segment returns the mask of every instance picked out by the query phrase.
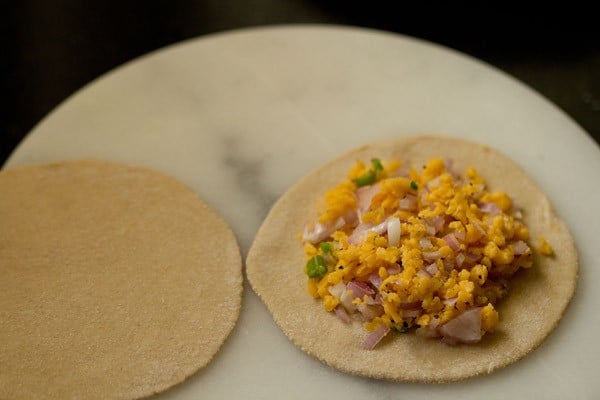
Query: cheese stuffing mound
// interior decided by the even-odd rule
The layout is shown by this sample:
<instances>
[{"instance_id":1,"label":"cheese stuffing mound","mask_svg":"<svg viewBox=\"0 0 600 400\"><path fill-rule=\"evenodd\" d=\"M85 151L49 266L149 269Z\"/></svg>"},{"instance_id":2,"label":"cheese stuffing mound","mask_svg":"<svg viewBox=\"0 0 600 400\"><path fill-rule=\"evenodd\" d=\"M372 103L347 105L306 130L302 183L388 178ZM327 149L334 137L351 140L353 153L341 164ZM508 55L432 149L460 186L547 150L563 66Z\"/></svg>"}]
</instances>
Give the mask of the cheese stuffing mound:
<instances>
[{"instance_id":1,"label":"cheese stuffing mound","mask_svg":"<svg viewBox=\"0 0 600 400\"><path fill-rule=\"evenodd\" d=\"M409 168L398 161L383 162L373 158L368 166L359 161L348 173L348 179L326 192L324 204L317 221L306 226L303 235L304 249L307 256L305 271L308 276L308 291L315 299L321 299L324 308L346 323L359 318L369 333L361 347L370 350L392 330L403 333L413 331L425 337L437 337L450 344L479 342L485 333L492 332L498 323L499 317L494 305L506 295L508 280L521 268L530 268L533 262L528 229L521 220L521 212L513 208L512 200L505 192L488 192L484 180L472 166L462 176L453 171L451 160L433 159L419 169ZM551 246L545 242L543 254L552 255Z\"/></svg>"}]
</instances>

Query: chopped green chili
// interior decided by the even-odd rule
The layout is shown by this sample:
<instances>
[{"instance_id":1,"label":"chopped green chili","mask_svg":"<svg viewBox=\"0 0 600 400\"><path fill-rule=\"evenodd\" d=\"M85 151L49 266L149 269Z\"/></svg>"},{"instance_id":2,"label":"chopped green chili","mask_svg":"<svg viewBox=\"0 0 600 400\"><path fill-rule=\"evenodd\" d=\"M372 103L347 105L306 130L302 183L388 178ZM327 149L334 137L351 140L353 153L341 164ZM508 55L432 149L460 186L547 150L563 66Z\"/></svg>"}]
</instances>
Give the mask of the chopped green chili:
<instances>
[{"instance_id":1,"label":"chopped green chili","mask_svg":"<svg viewBox=\"0 0 600 400\"><path fill-rule=\"evenodd\" d=\"M370 170L364 174L354 179L353 178L353 182L359 187L366 186L375 183L376 179L376 174L374 171Z\"/></svg>"},{"instance_id":2,"label":"chopped green chili","mask_svg":"<svg viewBox=\"0 0 600 400\"><path fill-rule=\"evenodd\" d=\"M370 160L373 166L373 170L376 172L380 172L383 171L383 166L381 162L378 158L374 158Z\"/></svg>"},{"instance_id":3,"label":"chopped green chili","mask_svg":"<svg viewBox=\"0 0 600 400\"><path fill-rule=\"evenodd\" d=\"M359 187L370 185L376 182L378 173L383 171L383 166L380 160L374 157L371 161L372 165L372 169L371 169L362 175L352 180Z\"/></svg>"},{"instance_id":4,"label":"chopped green chili","mask_svg":"<svg viewBox=\"0 0 600 400\"><path fill-rule=\"evenodd\" d=\"M321 249L323 253L332 253L333 249L332 243L330 242L321 242L320 245L320 249Z\"/></svg>"},{"instance_id":5,"label":"chopped green chili","mask_svg":"<svg viewBox=\"0 0 600 400\"><path fill-rule=\"evenodd\" d=\"M418 190L418 185L415 181L411 181L410 183L410 187L414 190Z\"/></svg>"},{"instance_id":6,"label":"chopped green chili","mask_svg":"<svg viewBox=\"0 0 600 400\"><path fill-rule=\"evenodd\" d=\"M323 276L327 272L327 268L326 263L323 257L319 255L316 255L309 259L306 265L306 274L311 278L319 278Z\"/></svg>"}]
</instances>

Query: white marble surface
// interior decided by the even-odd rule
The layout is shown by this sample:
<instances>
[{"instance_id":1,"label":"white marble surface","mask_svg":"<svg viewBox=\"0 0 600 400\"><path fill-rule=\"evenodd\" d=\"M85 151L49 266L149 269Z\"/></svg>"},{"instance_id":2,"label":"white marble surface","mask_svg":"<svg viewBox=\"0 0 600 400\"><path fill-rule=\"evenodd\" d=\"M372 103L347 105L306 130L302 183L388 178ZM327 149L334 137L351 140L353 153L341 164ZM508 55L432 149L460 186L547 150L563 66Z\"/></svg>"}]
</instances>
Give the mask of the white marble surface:
<instances>
[{"instance_id":1,"label":"white marble surface","mask_svg":"<svg viewBox=\"0 0 600 400\"><path fill-rule=\"evenodd\" d=\"M378 139L422 133L455 136L486 143L511 156L541 185L571 228L580 249L581 277L576 297L559 327L537 351L515 365L486 377L445 385L426 385L383 382L344 375L319 363L294 347L277 328L263 304L246 284L242 314L230 338L210 365L183 384L157 397L161 399L221 398L284 399L326 398L367 399L407 398L414 399L502 399L506 398L591 399L600 393L597 371L600 366L600 319L597 314L600 298L592 283L600 282L597 252L597 235L600 230L600 187L597 174L600 169L600 152L597 145L570 119L543 98L499 71L455 52L417 40L379 32L336 27L296 26L239 31L206 37L166 48L127 64L93 82L67 100L36 127L9 158L6 167L35 162L91 157L145 165L164 171L188 184L231 225L245 254L269 206L299 177L334 155L361 144Z\"/></svg>"}]
</instances>

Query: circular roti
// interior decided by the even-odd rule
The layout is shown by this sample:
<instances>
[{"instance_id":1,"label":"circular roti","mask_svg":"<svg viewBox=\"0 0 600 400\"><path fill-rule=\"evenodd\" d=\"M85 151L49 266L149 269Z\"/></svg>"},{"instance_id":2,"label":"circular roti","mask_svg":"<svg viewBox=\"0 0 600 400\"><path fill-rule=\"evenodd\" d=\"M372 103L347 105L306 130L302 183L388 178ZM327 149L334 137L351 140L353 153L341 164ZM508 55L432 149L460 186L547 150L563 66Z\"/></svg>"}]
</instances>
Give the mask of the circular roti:
<instances>
[{"instance_id":1,"label":"circular roti","mask_svg":"<svg viewBox=\"0 0 600 400\"><path fill-rule=\"evenodd\" d=\"M0 171L0 398L83 398L90 399L139 398L162 391L180 382L207 364L217 352L233 328L240 312L242 288L241 256L234 235L225 223L188 188L170 177L148 169L96 161L75 161L54 164L30 166Z\"/></svg>"},{"instance_id":2,"label":"circular roti","mask_svg":"<svg viewBox=\"0 0 600 400\"><path fill-rule=\"evenodd\" d=\"M247 276L253 288L271 312L275 321L296 346L325 363L347 373L390 380L422 382L446 382L489 373L518 360L537 347L557 325L574 293L578 274L577 253L571 236L565 224L554 213L546 196L524 172L509 159L487 147L459 140L433 137L412 137L368 145L354 150L308 174L279 199L260 228L246 260ZM501 322L495 333L485 336L479 344L449 346L438 340L423 338L412 333L388 335L373 351L363 350L360 345L367 334L361 323L343 324L334 314L325 311L321 302L312 298L307 291L307 278L304 272L305 257L299 235L306 223L315 217L315 204L325 191L344 179L348 170L359 160L367 161L375 156L383 160L398 158L408 165L420 166L433 157L451 157L457 171L463 171L472 164L486 181L488 188L507 192L522 210L532 238L543 235L554 248L556 256L536 258L534 267L519 273L513 282L507 298L497 306Z\"/></svg>"}]
</instances>

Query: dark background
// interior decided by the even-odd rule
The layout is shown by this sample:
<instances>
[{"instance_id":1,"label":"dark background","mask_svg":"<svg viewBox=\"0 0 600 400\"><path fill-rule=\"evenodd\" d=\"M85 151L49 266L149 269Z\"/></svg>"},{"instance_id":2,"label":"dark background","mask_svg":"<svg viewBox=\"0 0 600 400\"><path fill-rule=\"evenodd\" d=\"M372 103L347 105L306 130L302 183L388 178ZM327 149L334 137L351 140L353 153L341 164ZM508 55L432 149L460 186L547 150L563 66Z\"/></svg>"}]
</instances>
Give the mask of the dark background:
<instances>
[{"instance_id":1,"label":"dark background","mask_svg":"<svg viewBox=\"0 0 600 400\"><path fill-rule=\"evenodd\" d=\"M588 6L576 3L560 3L560 9L550 10L548 4L530 10L504 3L478 8L459 3L350 1L330 0L179 0L150 2L70 1L27 0L0 6L0 86L3 102L0 108L0 166L19 142L41 119L66 98L87 83L117 66L145 53L182 40L231 29L264 25L292 23L313 23L354 25L396 32L429 40L458 50L490 63L529 85L560 107L600 143L600 33L595 12Z\"/></svg>"}]
</instances>

